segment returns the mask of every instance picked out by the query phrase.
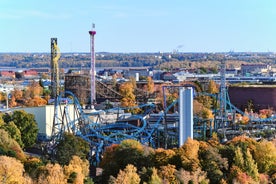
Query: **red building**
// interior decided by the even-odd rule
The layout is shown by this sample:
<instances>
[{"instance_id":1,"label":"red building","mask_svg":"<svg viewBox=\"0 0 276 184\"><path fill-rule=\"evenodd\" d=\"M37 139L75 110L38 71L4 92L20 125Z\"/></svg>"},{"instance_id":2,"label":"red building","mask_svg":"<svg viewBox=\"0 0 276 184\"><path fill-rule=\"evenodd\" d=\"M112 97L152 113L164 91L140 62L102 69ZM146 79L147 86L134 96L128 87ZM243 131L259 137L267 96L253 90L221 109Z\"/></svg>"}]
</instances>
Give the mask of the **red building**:
<instances>
[{"instance_id":1,"label":"red building","mask_svg":"<svg viewBox=\"0 0 276 184\"><path fill-rule=\"evenodd\" d=\"M1 77L5 79L14 79L15 77L15 72L13 71L1 71L0 74Z\"/></svg>"},{"instance_id":2,"label":"red building","mask_svg":"<svg viewBox=\"0 0 276 184\"><path fill-rule=\"evenodd\" d=\"M240 87L234 86L236 87L229 87L228 92L231 103L241 110L244 111L246 107L247 109L248 103L252 102L254 106L254 110L257 111L261 109L273 108L273 110L276 110L276 87L274 86L246 86Z\"/></svg>"},{"instance_id":3,"label":"red building","mask_svg":"<svg viewBox=\"0 0 276 184\"><path fill-rule=\"evenodd\" d=\"M31 79L39 77L38 76L38 72L34 70L27 70L23 72L23 77L27 79Z\"/></svg>"}]
</instances>

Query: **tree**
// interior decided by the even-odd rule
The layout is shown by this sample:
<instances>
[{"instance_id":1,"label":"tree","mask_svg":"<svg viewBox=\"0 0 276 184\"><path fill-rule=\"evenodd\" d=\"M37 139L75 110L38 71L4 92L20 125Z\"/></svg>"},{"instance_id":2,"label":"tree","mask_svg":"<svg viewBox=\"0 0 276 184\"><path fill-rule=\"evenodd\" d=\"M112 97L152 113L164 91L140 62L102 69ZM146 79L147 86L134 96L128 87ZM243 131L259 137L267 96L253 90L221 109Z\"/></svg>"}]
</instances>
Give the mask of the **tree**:
<instances>
[{"instance_id":1,"label":"tree","mask_svg":"<svg viewBox=\"0 0 276 184\"><path fill-rule=\"evenodd\" d=\"M5 130L1 129L0 130L0 155L5 155L9 156L14 157L22 161L26 158L24 153L23 151L17 142L13 139L10 136Z\"/></svg>"},{"instance_id":2,"label":"tree","mask_svg":"<svg viewBox=\"0 0 276 184\"><path fill-rule=\"evenodd\" d=\"M2 128L8 132L11 137L12 138L22 147L24 147L24 145L21 138L21 133L17 126L16 126L14 122L10 121L12 122L5 123L2 127L1 125L0 128Z\"/></svg>"},{"instance_id":3,"label":"tree","mask_svg":"<svg viewBox=\"0 0 276 184\"><path fill-rule=\"evenodd\" d=\"M245 149L247 150L243 150L239 147L238 147L235 152L234 163L234 165L241 169L241 171L245 172L248 175L253 179L256 181L258 180L259 176L258 169L256 164L252 157L252 156L248 148Z\"/></svg>"},{"instance_id":4,"label":"tree","mask_svg":"<svg viewBox=\"0 0 276 184\"><path fill-rule=\"evenodd\" d=\"M147 79L147 86L146 84L147 91L150 95L151 94L154 92L154 82L152 78L148 76Z\"/></svg>"},{"instance_id":5,"label":"tree","mask_svg":"<svg viewBox=\"0 0 276 184\"><path fill-rule=\"evenodd\" d=\"M135 85L134 87L133 84L134 86L133 82L129 81L127 82L126 82L122 84L121 84L119 89L120 93L123 97L121 101L121 106L126 107L133 107L137 105L136 102L136 96L134 94ZM139 112L139 109L134 109L130 110L131 112L135 113Z\"/></svg>"},{"instance_id":6,"label":"tree","mask_svg":"<svg viewBox=\"0 0 276 184\"><path fill-rule=\"evenodd\" d=\"M47 100L38 96L34 96L36 97L29 99L25 101L25 105L28 107L34 107L43 106L47 104L48 103Z\"/></svg>"},{"instance_id":7,"label":"tree","mask_svg":"<svg viewBox=\"0 0 276 184\"><path fill-rule=\"evenodd\" d=\"M70 161L73 157L75 155L81 158L82 159L86 159L87 156L90 150L89 144L85 141L79 137L76 136L70 133L64 133L63 137L60 141L57 146L56 155L56 160L62 165L68 165Z\"/></svg>"},{"instance_id":8,"label":"tree","mask_svg":"<svg viewBox=\"0 0 276 184\"><path fill-rule=\"evenodd\" d=\"M170 163L171 160L176 153L172 150L168 149L166 150L162 148L157 148L159 149L156 149L154 154L153 157L154 166L158 168L161 166L164 166Z\"/></svg>"},{"instance_id":9,"label":"tree","mask_svg":"<svg viewBox=\"0 0 276 184\"><path fill-rule=\"evenodd\" d=\"M223 179L224 175L224 173L227 173L228 169L228 163L226 158L222 158L222 157L219 153L219 151L217 147L211 146L209 146L204 148L202 146L200 150L199 149L199 154L200 164L203 170L207 172L207 175L210 180L210 183L214 183L212 184L218 183Z\"/></svg>"},{"instance_id":10,"label":"tree","mask_svg":"<svg viewBox=\"0 0 276 184\"><path fill-rule=\"evenodd\" d=\"M5 183L9 184L16 183L30 183L30 181L27 176L26 178L24 175L24 169L23 165L19 161L14 158L9 157L5 156L0 156L0 183Z\"/></svg>"},{"instance_id":11,"label":"tree","mask_svg":"<svg viewBox=\"0 0 276 184\"><path fill-rule=\"evenodd\" d=\"M158 176L157 169L155 168L152 169L152 174L150 179L148 183L151 184L163 184L162 179Z\"/></svg>"},{"instance_id":12,"label":"tree","mask_svg":"<svg viewBox=\"0 0 276 184\"><path fill-rule=\"evenodd\" d=\"M66 175L67 181L68 183L72 183L76 184L83 183L85 179L89 174L89 163L87 160L83 160L81 159L77 156L73 156L69 163L69 165L65 166L64 167L65 177Z\"/></svg>"},{"instance_id":13,"label":"tree","mask_svg":"<svg viewBox=\"0 0 276 184\"><path fill-rule=\"evenodd\" d=\"M13 121L14 123L20 131L21 133L21 139L23 143L24 147L26 147L27 148L32 146L36 142L38 133L38 126L36 122L33 114L30 114L22 110L18 111L14 111L11 115L9 114L4 115L3 119L4 119L5 122L8 122Z\"/></svg>"},{"instance_id":14,"label":"tree","mask_svg":"<svg viewBox=\"0 0 276 184\"><path fill-rule=\"evenodd\" d=\"M47 164L47 165L41 168L40 167L40 172L39 176L37 180L37 183L42 184L66 184L67 182L64 174L63 169L59 164Z\"/></svg>"},{"instance_id":15,"label":"tree","mask_svg":"<svg viewBox=\"0 0 276 184\"><path fill-rule=\"evenodd\" d=\"M27 172L29 176L34 179L37 179L39 175L40 168L45 166L44 164L39 158L35 157L29 157L24 163L24 167L26 174Z\"/></svg>"},{"instance_id":16,"label":"tree","mask_svg":"<svg viewBox=\"0 0 276 184\"><path fill-rule=\"evenodd\" d=\"M176 158L177 156L180 160L176 162L180 162L179 163L175 163L175 165L179 165L179 164L181 165L179 166L188 171L195 171L199 167L199 163L200 163L198 155L199 149L199 142L190 138L188 138L182 147L179 148L176 152Z\"/></svg>"},{"instance_id":17,"label":"tree","mask_svg":"<svg viewBox=\"0 0 276 184\"><path fill-rule=\"evenodd\" d=\"M175 175L176 170L174 165L171 165L169 164L165 166L161 166L159 171L159 175L162 176L163 182L167 184L175 184L179 183L177 181L177 179Z\"/></svg>"},{"instance_id":18,"label":"tree","mask_svg":"<svg viewBox=\"0 0 276 184\"><path fill-rule=\"evenodd\" d=\"M130 164L128 165L127 165L125 169L123 170L125 171L120 170L118 175L114 184L139 184L140 182L140 178L138 174L137 173L137 168L134 166Z\"/></svg>"},{"instance_id":19,"label":"tree","mask_svg":"<svg viewBox=\"0 0 276 184\"><path fill-rule=\"evenodd\" d=\"M210 79L208 87L208 91L206 92L213 94L215 94L219 92L218 86L215 81L211 80Z\"/></svg>"},{"instance_id":20,"label":"tree","mask_svg":"<svg viewBox=\"0 0 276 184\"><path fill-rule=\"evenodd\" d=\"M274 143L264 140L263 140L256 145L256 149L253 154L254 157L258 167L258 169L260 172L261 173L270 173L275 166L276 162L276 149L275 145L272 144Z\"/></svg>"},{"instance_id":21,"label":"tree","mask_svg":"<svg viewBox=\"0 0 276 184\"><path fill-rule=\"evenodd\" d=\"M123 140L120 145L111 146L111 148L108 148L108 152L103 155L101 166L103 169L103 182L107 182L108 181L110 175L115 176L119 173L119 170L123 170L128 164L130 164L136 167L138 171L141 171L143 167L148 167L152 166L152 162L150 157L149 157L153 152L151 148L144 146L142 146L138 141L129 139L127 140Z\"/></svg>"},{"instance_id":22,"label":"tree","mask_svg":"<svg viewBox=\"0 0 276 184\"><path fill-rule=\"evenodd\" d=\"M207 174L206 172L201 170L201 168L198 168L195 172L186 171L183 169L181 169L175 173L175 174L177 178L180 182L181 183L185 184L194 183L198 183L202 184L207 183L205 184L209 183L209 179L207 179Z\"/></svg>"}]
</instances>

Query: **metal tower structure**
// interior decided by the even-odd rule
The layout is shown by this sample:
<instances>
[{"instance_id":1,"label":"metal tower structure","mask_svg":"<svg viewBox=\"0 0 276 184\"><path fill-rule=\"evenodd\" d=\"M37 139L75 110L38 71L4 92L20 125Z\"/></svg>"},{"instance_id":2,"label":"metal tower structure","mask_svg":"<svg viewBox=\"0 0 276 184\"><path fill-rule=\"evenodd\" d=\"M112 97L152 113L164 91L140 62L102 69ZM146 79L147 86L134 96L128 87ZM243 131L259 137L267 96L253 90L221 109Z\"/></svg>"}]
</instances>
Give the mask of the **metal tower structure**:
<instances>
[{"instance_id":1,"label":"metal tower structure","mask_svg":"<svg viewBox=\"0 0 276 184\"><path fill-rule=\"evenodd\" d=\"M227 120L227 112L226 108L227 102L226 92L227 94L226 83L226 79L225 75L226 71L226 66L225 59L222 59L221 61L220 76L221 74L220 89L220 111L219 115L221 120L220 125L224 132L224 137L225 135L225 124ZM226 138L225 136L224 138Z\"/></svg>"},{"instance_id":2,"label":"metal tower structure","mask_svg":"<svg viewBox=\"0 0 276 184\"><path fill-rule=\"evenodd\" d=\"M89 31L90 37L90 41L91 57L91 72L90 70L91 74L91 94L90 103L92 109L94 102L95 104L96 98L96 94L95 77L95 58L94 41L94 37L96 33L95 28L95 24L92 24L92 29L93 30Z\"/></svg>"},{"instance_id":3,"label":"metal tower structure","mask_svg":"<svg viewBox=\"0 0 276 184\"><path fill-rule=\"evenodd\" d=\"M58 61L60 57L60 51L57 45L57 38L51 38L51 97L55 99L59 94L60 93L59 78L59 70Z\"/></svg>"}]
</instances>

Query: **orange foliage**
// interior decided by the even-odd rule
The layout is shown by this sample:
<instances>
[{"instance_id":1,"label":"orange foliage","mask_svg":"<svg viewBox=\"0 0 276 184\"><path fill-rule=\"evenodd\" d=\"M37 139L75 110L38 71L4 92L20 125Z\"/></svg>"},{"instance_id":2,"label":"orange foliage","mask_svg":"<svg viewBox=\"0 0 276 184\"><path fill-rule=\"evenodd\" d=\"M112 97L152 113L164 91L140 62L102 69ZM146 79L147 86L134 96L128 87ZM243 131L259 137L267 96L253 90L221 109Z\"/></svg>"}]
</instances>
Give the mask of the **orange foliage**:
<instances>
[{"instance_id":1,"label":"orange foliage","mask_svg":"<svg viewBox=\"0 0 276 184\"><path fill-rule=\"evenodd\" d=\"M47 100L44 99L38 96L36 96L32 99L30 99L26 101L25 105L29 107L33 107L42 106L47 104Z\"/></svg>"},{"instance_id":2,"label":"orange foliage","mask_svg":"<svg viewBox=\"0 0 276 184\"><path fill-rule=\"evenodd\" d=\"M171 165L169 164L165 166L161 166L160 170L159 171L159 176L161 176L163 180L163 183L174 184L178 183L177 182L177 180L175 174L176 170L175 165Z\"/></svg>"}]
</instances>

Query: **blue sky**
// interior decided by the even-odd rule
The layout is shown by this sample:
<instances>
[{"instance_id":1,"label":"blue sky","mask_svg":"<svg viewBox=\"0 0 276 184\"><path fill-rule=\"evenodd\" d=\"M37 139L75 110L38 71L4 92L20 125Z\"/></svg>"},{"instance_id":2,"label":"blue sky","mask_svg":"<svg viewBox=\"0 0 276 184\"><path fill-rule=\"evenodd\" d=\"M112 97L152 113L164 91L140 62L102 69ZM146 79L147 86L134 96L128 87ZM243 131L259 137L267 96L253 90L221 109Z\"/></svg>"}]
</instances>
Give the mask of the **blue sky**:
<instances>
[{"instance_id":1,"label":"blue sky","mask_svg":"<svg viewBox=\"0 0 276 184\"><path fill-rule=\"evenodd\" d=\"M169 0L81 0L77 1L69 0L23 0L0 0L0 52L50 52L50 37L57 37L61 52L89 52L90 43L88 31L91 29L93 22L96 26L95 47L96 52L104 51L109 52L170 52L176 49L182 52L208 52L249 51L253 52L258 51L265 52L269 51L276 52L276 0L270 0Z\"/></svg>"}]
</instances>

